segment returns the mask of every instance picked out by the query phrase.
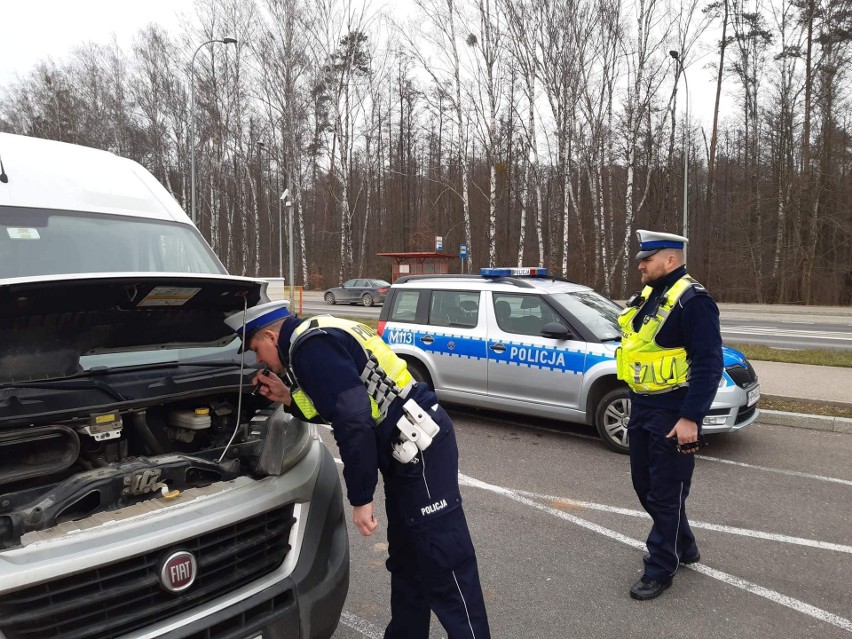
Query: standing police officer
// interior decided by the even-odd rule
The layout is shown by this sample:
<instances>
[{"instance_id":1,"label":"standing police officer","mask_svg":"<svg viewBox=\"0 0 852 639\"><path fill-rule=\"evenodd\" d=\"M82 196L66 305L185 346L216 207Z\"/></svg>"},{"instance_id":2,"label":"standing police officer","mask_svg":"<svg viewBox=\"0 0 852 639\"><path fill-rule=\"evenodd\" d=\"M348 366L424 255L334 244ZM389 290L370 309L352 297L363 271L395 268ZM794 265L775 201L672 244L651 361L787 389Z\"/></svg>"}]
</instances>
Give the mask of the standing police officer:
<instances>
[{"instance_id":1,"label":"standing police officer","mask_svg":"<svg viewBox=\"0 0 852 639\"><path fill-rule=\"evenodd\" d=\"M672 234L638 230L640 250L636 256L644 289L630 300L619 318L623 339L617 354L618 376L631 387L631 414L628 426L632 482L641 504L654 521L646 543L649 553L645 558L644 575L630 589L631 598L641 600L654 599L670 586L680 563L688 564L700 561L700 554L686 517L685 502L690 490L695 454L699 447L700 426L712 403L722 374L723 366L718 306L704 288L686 273L683 252L688 238Z\"/></svg>"},{"instance_id":2,"label":"standing police officer","mask_svg":"<svg viewBox=\"0 0 852 639\"><path fill-rule=\"evenodd\" d=\"M340 451L348 498L353 508L353 522L363 536L371 536L377 527L373 506L378 470L383 474L386 499L388 554L386 565L391 574L391 620L385 632L385 639L428 639L431 608L452 639L488 639L490 635L473 546L461 504L458 482L458 451L452 423L430 389L414 382L405 365L369 326L325 315L303 320L290 315L285 302L269 302L229 316L225 321L243 340L243 346L255 352L259 363L269 367L253 378L262 396L289 406L289 410L304 420L330 423Z\"/></svg>"}]
</instances>

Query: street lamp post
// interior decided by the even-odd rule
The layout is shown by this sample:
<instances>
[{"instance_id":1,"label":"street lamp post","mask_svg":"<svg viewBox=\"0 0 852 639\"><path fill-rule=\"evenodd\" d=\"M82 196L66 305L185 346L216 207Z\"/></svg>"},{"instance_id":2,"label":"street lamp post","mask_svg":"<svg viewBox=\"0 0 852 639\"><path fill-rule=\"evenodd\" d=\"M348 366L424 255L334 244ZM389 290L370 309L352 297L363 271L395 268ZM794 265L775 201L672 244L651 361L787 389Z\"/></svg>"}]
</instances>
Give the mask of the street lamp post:
<instances>
[{"instance_id":1,"label":"street lamp post","mask_svg":"<svg viewBox=\"0 0 852 639\"><path fill-rule=\"evenodd\" d=\"M684 140L683 196L683 235L688 238L688 200L687 196L688 180L688 140L689 94L688 82L683 63L678 51L673 50L668 53L679 65L684 80L685 88L685 117L683 125L684 129L683 139ZM684 245L684 259L686 259L686 245Z\"/></svg>"},{"instance_id":2,"label":"street lamp post","mask_svg":"<svg viewBox=\"0 0 852 639\"><path fill-rule=\"evenodd\" d=\"M282 212L282 205L289 197L289 190L285 189L284 193L280 196L278 204L278 239L279 275L283 280L284 275L283 266L283 235Z\"/></svg>"},{"instance_id":3,"label":"street lamp post","mask_svg":"<svg viewBox=\"0 0 852 639\"><path fill-rule=\"evenodd\" d=\"M191 162L191 218L193 223L197 223L196 210L195 167L195 142L194 119L194 66L195 58L202 47L212 43L236 44L237 40L231 37L227 37L222 39L213 39L205 42L198 46L191 59L190 71L191 71L191 84L190 88L191 98L189 115L190 121L190 140Z\"/></svg>"},{"instance_id":4,"label":"street lamp post","mask_svg":"<svg viewBox=\"0 0 852 639\"><path fill-rule=\"evenodd\" d=\"M292 202L289 188L284 190L279 200L279 269L283 278L283 244L281 235L282 231L281 208L281 202L287 208L288 220L288 274L289 292L290 308L294 309L294 286L293 231L293 223Z\"/></svg>"}]
</instances>

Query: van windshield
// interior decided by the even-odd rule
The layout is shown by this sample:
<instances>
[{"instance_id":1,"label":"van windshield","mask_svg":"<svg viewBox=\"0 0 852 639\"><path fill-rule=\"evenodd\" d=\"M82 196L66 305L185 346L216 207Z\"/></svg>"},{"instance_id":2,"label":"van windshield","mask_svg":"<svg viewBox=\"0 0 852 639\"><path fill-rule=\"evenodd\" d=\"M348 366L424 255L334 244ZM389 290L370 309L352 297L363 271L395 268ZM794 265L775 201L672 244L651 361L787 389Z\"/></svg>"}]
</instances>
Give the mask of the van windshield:
<instances>
[{"instance_id":1,"label":"van windshield","mask_svg":"<svg viewBox=\"0 0 852 639\"><path fill-rule=\"evenodd\" d=\"M0 206L0 279L59 274L122 272L161 272L226 274L225 269L194 228L182 223L114 215Z\"/></svg>"}]
</instances>

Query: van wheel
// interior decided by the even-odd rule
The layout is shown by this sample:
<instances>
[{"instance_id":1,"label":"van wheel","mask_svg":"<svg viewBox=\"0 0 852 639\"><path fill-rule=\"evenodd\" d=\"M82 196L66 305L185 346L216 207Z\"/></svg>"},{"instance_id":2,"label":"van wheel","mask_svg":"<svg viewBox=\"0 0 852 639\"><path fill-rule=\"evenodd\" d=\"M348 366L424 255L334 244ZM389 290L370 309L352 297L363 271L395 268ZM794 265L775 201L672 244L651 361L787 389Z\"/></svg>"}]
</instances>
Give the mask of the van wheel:
<instances>
[{"instance_id":1,"label":"van wheel","mask_svg":"<svg viewBox=\"0 0 852 639\"><path fill-rule=\"evenodd\" d=\"M369 294L365 294L362 298L363 306L367 307L371 307L373 305L374 301L371 295Z\"/></svg>"},{"instance_id":2,"label":"van wheel","mask_svg":"<svg viewBox=\"0 0 852 639\"><path fill-rule=\"evenodd\" d=\"M325 294L324 299L326 303L330 305L334 305L335 303L335 298L333 294L329 292Z\"/></svg>"},{"instance_id":3,"label":"van wheel","mask_svg":"<svg viewBox=\"0 0 852 639\"><path fill-rule=\"evenodd\" d=\"M416 382L426 384L430 390L434 390L434 386L431 378L425 367L419 362L411 360L406 360L408 370Z\"/></svg>"},{"instance_id":4,"label":"van wheel","mask_svg":"<svg viewBox=\"0 0 852 639\"><path fill-rule=\"evenodd\" d=\"M600 436L608 447L617 452L625 454L629 453L628 434L627 426L630 416L631 404L627 387L619 387L605 394L598 404L595 415L595 425Z\"/></svg>"}]
</instances>

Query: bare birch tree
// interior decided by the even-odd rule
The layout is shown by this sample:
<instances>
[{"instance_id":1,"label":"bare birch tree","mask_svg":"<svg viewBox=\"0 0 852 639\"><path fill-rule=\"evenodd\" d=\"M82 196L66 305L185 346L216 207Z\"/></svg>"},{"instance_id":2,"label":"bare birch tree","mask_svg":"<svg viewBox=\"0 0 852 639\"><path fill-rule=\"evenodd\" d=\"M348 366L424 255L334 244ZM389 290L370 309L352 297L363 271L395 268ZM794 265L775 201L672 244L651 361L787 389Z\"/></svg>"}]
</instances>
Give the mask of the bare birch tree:
<instances>
[{"instance_id":1,"label":"bare birch tree","mask_svg":"<svg viewBox=\"0 0 852 639\"><path fill-rule=\"evenodd\" d=\"M538 266L543 266L545 248L542 225L542 192L540 176L537 128L537 77L539 52L537 35L542 31L543 14L536 10L533 3L525 0L505 0L506 22L513 41L512 53L523 78L522 88L524 93L526 122L523 132L524 147L521 152L523 168L517 261L519 268L523 263L528 211L530 207L530 184L535 194L534 216L538 261ZM523 113L519 112L519 118L523 121Z\"/></svg>"},{"instance_id":2,"label":"bare birch tree","mask_svg":"<svg viewBox=\"0 0 852 639\"><path fill-rule=\"evenodd\" d=\"M576 126L577 105L580 98L580 65L583 58L579 50L582 43L577 41L576 34L584 31L579 25L585 24L589 18L579 2L572 0L563 3L542 0L536 5L544 14L538 39L537 48L541 53L537 71L553 120L553 134L556 138L556 167L561 179L561 215L554 222L561 238L560 244L551 244L551 251L557 250L557 259L561 258L560 274L568 276L569 247L569 237L572 219L577 232L576 237L580 242L578 253L583 253L583 236L579 211L578 199L571 181L573 161L573 145Z\"/></svg>"},{"instance_id":3,"label":"bare birch tree","mask_svg":"<svg viewBox=\"0 0 852 639\"><path fill-rule=\"evenodd\" d=\"M744 196L745 226L742 230L746 241L746 249L751 269L749 281L753 282L755 295L760 302L764 301L763 281L763 258L761 249L763 241L762 191L760 187L761 146L759 135L759 91L763 78L767 48L772 40L772 35L766 27L762 0L735 0L735 12L732 26L735 49L733 69L742 89L742 111L745 146L744 167L747 178L747 188Z\"/></svg>"},{"instance_id":4,"label":"bare birch tree","mask_svg":"<svg viewBox=\"0 0 852 639\"><path fill-rule=\"evenodd\" d=\"M496 263L497 197L498 129L498 120L503 90L503 44L504 38L501 14L496 9L496 0L475 0L475 8L478 19L478 33L469 32L465 42L473 53L473 85L471 101L477 112L476 128L488 167L489 180L486 198L488 205L488 264L493 267Z\"/></svg>"},{"instance_id":5,"label":"bare birch tree","mask_svg":"<svg viewBox=\"0 0 852 639\"><path fill-rule=\"evenodd\" d=\"M468 249L467 267L469 272L474 259L474 252L469 193L470 187L470 179L467 153L468 149L468 119L462 98L463 89L462 80L462 65L457 37L460 19L456 0L413 0L416 6L427 21L427 27L422 34L428 48L412 47L410 52L420 63L437 88L447 84L452 88L443 95L450 104L454 119L456 137L455 144L455 158L460 177L460 184L457 190L461 198L465 238Z\"/></svg>"}]
</instances>

